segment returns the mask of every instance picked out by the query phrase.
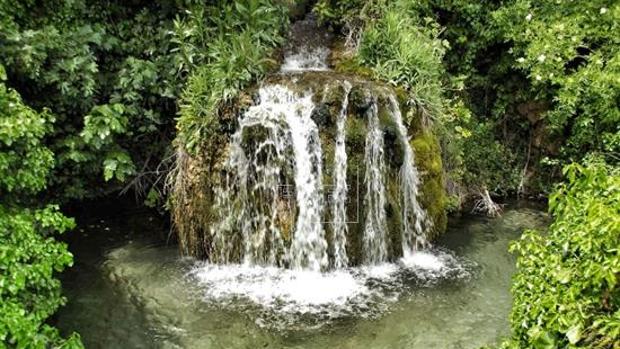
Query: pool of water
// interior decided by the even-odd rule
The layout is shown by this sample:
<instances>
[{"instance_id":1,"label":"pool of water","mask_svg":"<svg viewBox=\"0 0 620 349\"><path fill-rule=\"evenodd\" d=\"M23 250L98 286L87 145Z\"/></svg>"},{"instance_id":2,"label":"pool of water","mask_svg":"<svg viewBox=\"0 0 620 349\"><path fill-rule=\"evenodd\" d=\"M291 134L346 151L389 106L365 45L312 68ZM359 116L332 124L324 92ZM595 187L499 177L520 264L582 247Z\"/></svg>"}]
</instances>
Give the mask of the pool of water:
<instances>
[{"instance_id":1,"label":"pool of water","mask_svg":"<svg viewBox=\"0 0 620 349\"><path fill-rule=\"evenodd\" d=\"M394 263L321 274L239 266L216 266L179 256L175 247L165 242L169 231L159 218L145 211L116 205L98 209L88 208L89 216L78 215L79 229L68 241L75 256L75 266L62 276L68 303L54 319L63 333L79 332L88 348L475 348L496 342L509 332L510 284L516 258L507 252L509 242L519 237L522 229L546 226L545 213L526 204L507 209L502 217L494 219L470 216L451 219L448 230L431 250Z\"/></svg>"}]
</instances>

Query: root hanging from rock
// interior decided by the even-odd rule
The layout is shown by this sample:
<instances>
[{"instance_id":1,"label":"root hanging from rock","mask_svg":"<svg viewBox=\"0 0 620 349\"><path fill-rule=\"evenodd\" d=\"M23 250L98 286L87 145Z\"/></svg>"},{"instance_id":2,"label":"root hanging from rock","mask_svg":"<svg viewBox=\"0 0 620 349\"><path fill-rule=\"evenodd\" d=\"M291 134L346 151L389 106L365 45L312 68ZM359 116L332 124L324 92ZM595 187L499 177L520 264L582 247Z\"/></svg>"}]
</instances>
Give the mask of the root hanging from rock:
<instances>
[{"instance_id":1,"label":"root hanging from rock","mask_svg":"<svg viewBox=\"0 0 620 349\"><path fill-rule=\"evenodd\" d=\"M475 202L471 213L482 214L491 217L499 217L503 211L502 205L498 204L493 201L487 188L483 188L478 194L479 198Z\"/></svg>"}]
</instances>

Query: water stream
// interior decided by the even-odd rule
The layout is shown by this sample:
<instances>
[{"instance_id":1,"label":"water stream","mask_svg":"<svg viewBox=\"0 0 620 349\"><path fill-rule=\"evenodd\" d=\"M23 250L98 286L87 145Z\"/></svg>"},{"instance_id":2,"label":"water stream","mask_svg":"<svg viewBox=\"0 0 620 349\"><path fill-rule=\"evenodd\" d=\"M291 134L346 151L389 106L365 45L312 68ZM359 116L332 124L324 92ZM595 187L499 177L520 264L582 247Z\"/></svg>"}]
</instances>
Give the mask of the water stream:
<instances>
[{"instance_id":1,"label":"water stream","mask_svg":"<svg viewBox=\"0 0 620 349\"><path fill-rule=\"evenodd\" d=\"M367 111L368 125L369 130L366 138L365 153L364 159L366 167L364 182L366 186L364 201L365 215L365 223L363 240L363 244L365 253L365 262L368 264L375 264L387 261L387 226L385 208L386 202L384 148L384 136L379 124L378 109L377 103L375 99Z\"/></svg>"},{"instance_id":2,"label":"water stream","mask_svg":"<svg viewBox=\"0 0 620 349\"><path fill-rule=\"evenodd\" d=\"M334 178L332 212L332 227L334 235L334 268L339 269L348 266L348 258L346 250L347 219L346 212L346 204L348 189L347 180L347 158L345 142L346 138L346 133L345 126L347 114L348 100L348 95L351 89L351 84L344 81L344 88L345 96L337 118L337 131L334 161Z\"/></svg>"},{"instance_id":3,"label":"water stream","mask_svg":"<svg viewBox=\"0 0 620 349\"><path fill-rule=\"evenodd\" d=\"M216 265L180 257L175 246L168 246L158 237L167 234L158 218L142 211L111 204L107 207L87 210L90 214L78 219L81 232L74 233L69 242L76 259L76 266L62 277L69 303L58 314L57 323L64 333L79 331L88 348L414 348L473 348L492 343L508 333L508 316L511 300L509 289L515 258L507 252L508 243L518 237L523 228L543 227L547 219L540 211L526 207L508 208L502 218L492 219L470 216L450 221L448 232L437 242L436 247L394 264L381 263L376 265L342 269L324 273L238 264Z\"/></svg>"},{"instance_id":4,"label":"water stream","mask_svg":"<svg viewBox=\"0 0 620 349\"><path fill-rule=\"evenodd\" d=\"M399 106L395 96L389 93L388 97L390 104L390 112L397 126L398 135L401 145L404 150L403 164L402 164L399 175L400 181L402 233L403 258L410 258L416 250L427 247L428 243L426 239L425 233L430 227L430 222L425 211L420 205L418 201L418 188L420 184L420 179L418 171L415 165L415 155L411 146L407 130L404 124Z\"/></svg>"}]
</instances>

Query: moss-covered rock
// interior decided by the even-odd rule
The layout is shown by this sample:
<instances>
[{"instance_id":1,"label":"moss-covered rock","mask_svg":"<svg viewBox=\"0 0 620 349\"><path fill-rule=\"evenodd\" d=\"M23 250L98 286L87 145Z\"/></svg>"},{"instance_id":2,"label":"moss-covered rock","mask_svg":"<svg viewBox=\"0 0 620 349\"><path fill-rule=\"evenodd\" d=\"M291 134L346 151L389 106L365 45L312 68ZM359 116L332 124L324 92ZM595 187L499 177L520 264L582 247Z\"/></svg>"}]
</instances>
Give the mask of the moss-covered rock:
<instances>
[{"instance_id":1,"label":"moss-covered rock","mask_svg":"<svg viewBox=\"0 0 620 349\"><path fill-rule=\"evenodd\" d=\"M278 74L267 78L264 84L281 84L300 94L311 93L316 106L311 117L318 126L322 152L322 168L325 202L329 203L328 197L333 189L334 173L334 161L337 132L337 120L345 98L344 80L351 84L345 126L345 147L347 155L347 168L348 200L346 204L348 227L347 250L351 264L360 264L364 255L362 250L365 216L364 203L365 187L364 179L366 167L365 151L368 128L368 113L373 103L377 103L379 123L384 135L384 157L386 164L386 204L385 209L388 225L389 252L393 259L402 254L401 218L399 172L403 162L404 150L400 140L398 127L391 114L387 95L390 90L388 86L344 74L317 72L290 76ZM200 157L192 158L184 166L183 196L173 193L174 218L182 247L187 253L201 257L208 255L210 247L210 229L218 219L212 209L214 201L213 188L218 185L222 170L221 165L226 157L226 143L234 128L226 132L222 132L217 140L211 140L205 143L211 145L209 150ZM446 198L439 143L431 131L425 128L419 118L409 118L408 126L417 166L421 176L421 182L419 199L422 207L426 209L434 227L429 237L434 238L446 228ZM295 227L296 208L281 198L276 198L279 207L276 222L288 247ZM243 135L244 147L248 152L266 137L265 129L258 126L248 129L248 133ZM251 99L252 90L245 94L245 102L237 110L239 114L249 104L259 102ZM325 205L323 221L331 222L331 206ZM397 99L404 105L406 92L396 90ZM293 168L284 170L282 176L291 181ZM329 240L333 233L329 222L324 228ZM220 145L213 147L215 141Z\"/></svg>"},{"instance_id":2,"label":"moss-covered rock","mask_svg":"<svg viewBox=\"0 0 620 349\"><path fill-rule=\"evenodd\" d=\"M433 231L429 233L431 239L445 231L447 224L447 215L446 211L447 199L445 188L440 146L437 137L429 130L424 130L419 133L410 141L416 155L416 164L420 172L422 179L419 191L420 202L425 209L434 226Z\"/></svg>"}]
</instances>

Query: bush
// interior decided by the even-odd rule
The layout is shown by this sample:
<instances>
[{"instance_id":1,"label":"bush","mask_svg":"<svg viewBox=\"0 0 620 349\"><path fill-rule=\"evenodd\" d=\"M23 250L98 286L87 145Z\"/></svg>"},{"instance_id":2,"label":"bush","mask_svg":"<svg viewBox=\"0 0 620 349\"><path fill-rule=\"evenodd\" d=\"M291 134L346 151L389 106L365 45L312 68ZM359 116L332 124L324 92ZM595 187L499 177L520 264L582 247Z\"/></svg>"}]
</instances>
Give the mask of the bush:
<instances>
[{"instance_id":1,"label":"bush","mask_svg":"<svg viewBox=\"0 0 620 349\"><path fill-rule=\"evenodd\" d=\"M517 263L518 269L513 286L514 303L511 316L512 330L512 339L504 344L504 348L593 348L608 349L620 347L620 174L617 168L611 170L598 162L585 167L575 164L566 167L564 171L568 181L564 184L550 197L549 209L554 221L546 234L535 231L526 231L521 239L511 246L511 251L520 254Z\"/></svg>"},{"instance_id":2,"label":"bush","mask_svg":"<svg viewBox=\"0 0 620 349\"><path fill-rule=\"evenodd\" d=\"M198 57L202 64L197 66L190 76L179 103L181 108L177 126L177 143L193 153L202 147L207 147L220 134L221 110L224 104L233 100L241 90L262 76L268 70L272 50L283 41L283 31L288 23L288 16L285 7L270 0L245 0L232 3L224 3L204 9L197 7L192 9L188 18L183 21L176 21L176 38L182 51L191 57Z\"/></svg>"},{"instance_id":3,"label":"bush","mask_svg":"<svg viewBox=\"0 0 620 349\"><path fill-rule=\"evenodd\" d=\"M48 112L37 113L23 104L18 93L4 86L4 69L0 65L0 315L0 347L45 348L51 347L80 348L81 342L76 334L66 341L60 337L57 330L44 322L66 301L61 295L60 283L54 275L72 264L72 255L68 252L66 244L55 241L53 233L61 233L73 227L74 221L64 217L54 204L40 208L34 195L45 188L48 175L53 165L53 154L43 143L43 138L50 132L53 119Z\"/></svg>"},{"instance_id":4,"label":"bush","mask_svg":"<svg viewBox=\"0 0 620 349\"><path fill-rule=\"evenodd\" d=\"M422 24L409 14L406 6L397 1L396 4L385 8L383 16L379 19L368 24L363 32L357 58L362 64L371 68L377 77L394 85L405 88L409 93L409 101L419 112L427 117L439 118L443 112L442 77L444 72L441 63L445 48L442 42L436 38L439 32L437 26L432 26L433 22Z\"/></svg>"}]
</instances>

